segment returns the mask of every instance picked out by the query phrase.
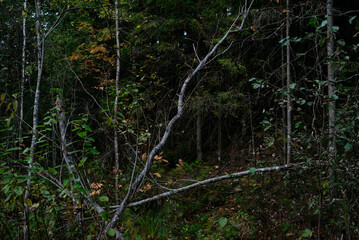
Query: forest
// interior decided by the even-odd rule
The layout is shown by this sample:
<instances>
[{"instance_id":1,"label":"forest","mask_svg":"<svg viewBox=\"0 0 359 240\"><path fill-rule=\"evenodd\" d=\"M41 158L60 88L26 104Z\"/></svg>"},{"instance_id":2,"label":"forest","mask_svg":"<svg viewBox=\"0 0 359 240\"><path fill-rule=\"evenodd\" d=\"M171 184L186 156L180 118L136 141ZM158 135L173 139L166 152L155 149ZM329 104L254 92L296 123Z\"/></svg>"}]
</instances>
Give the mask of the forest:
<instances>
[{"instance_id":1,"label":"forest","mask_svg":"<svg viewBox=\"0 0 359 240\"><path fill-rule=\"evenodd\" d=\"M343 0L54 0L0 0L0 239L99 239L197 239L206 240L229 239L314 239L353 240L359 238L359 1Z\"/></svg>"}]
</instances>

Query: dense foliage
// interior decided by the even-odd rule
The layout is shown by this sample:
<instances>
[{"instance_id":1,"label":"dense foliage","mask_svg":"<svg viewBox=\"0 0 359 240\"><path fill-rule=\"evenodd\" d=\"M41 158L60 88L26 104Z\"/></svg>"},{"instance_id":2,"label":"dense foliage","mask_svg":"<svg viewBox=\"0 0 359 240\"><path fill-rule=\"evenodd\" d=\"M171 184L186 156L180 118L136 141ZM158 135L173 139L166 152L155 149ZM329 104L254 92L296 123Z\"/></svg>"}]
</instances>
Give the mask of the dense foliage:
<instances>
[{"instance_id":1,"label":"dense foliage","mask_svg":"<svg viewBox=\"0 0 359 240\"><path fill-rule=\"evenodd\" d=\"M128 239L359 239L359 158L359 103L358 68L359 1L334 1L334 26L330 25L327 1L289 1L289 9L283 0L254 0L246 18L244 12L250 1L216 0L177 0L117 1L119 28L116 30L115 0L76 0L18 1L2 0L0 6L0 239L96 239L106 227L121 202L127 200L136 179L147 165L151 150L159 143L178 107L178 96L185 80L229 30L228 36L207 63L190 81L183 101L184 113L175 124L165 145L155 155L149 171L129 200L127 208L106 234L109 240L119 233ZM136 202L210 178L250 170L244 176L206 184L176 194L133 206ZM259 173L255 170L287 164L284 169ZM332 36L334 54L328 56ZM116 85L116 67L119 67L119 80ZM121 45L115 44L117 30ZM115 156L115 142L118 148L119 160ZM329 114L335 109L335 123ZM331 68L335 78L328 76Z\"/></svg>"}]
</instances>

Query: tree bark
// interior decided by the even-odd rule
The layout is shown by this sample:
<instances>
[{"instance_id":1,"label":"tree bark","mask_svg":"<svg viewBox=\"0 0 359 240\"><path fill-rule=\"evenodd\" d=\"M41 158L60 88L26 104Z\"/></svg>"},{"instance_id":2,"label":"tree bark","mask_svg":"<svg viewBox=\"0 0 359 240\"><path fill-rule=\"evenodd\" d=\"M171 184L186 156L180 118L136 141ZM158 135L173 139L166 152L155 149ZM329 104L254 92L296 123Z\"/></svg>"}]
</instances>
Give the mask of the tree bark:
<instances>
[{"instance_id":1,"label":"tree bark","mask_svg":"<svg viewBox=\"0 0 359 240\"><path fill-rule=\"evenodd\" d=\"M34 100L33 118L32 129L32 136L30 148L30 156L28 162L28 179L26 183L26 186L24 195L24 199L28 199L30 195L31 180L32 174L32 169L34 165L35 150L38 134L37 130L38 126L39 113L40 93L40 88L42 75L43 65L44 49L46 37L55 29L67 13L65 10L68 6L68 0L66 0L66 4L59 16L54 23L45 34L42 32L40 19L41 13L41 4L39 0L35 0L36 36L37 65L37 80L35 93ZM24 203L24 239L29 240L30 238L29 218L30 208Z\"/></svg>"},{"instance_id":2,"label":"tree bark","mask_svg":"<svg viewBox=\"0 0 359 240\"><path fill-rule=\"evenodd\" d=\"M69 171L69 173L73 175L73 177L72 182L75 183L75 180L80 178L78 177L80 177L76 168L76 166L75 162L72 157L68 152L68 142L66 137L67 135L66 131L68 122L66 117L64 108L62 100L60 96L57 96L56 103L58 114L60 132L61 142L61 148L62 154Z\"/></svg>"},{"instance_id":3,"label":"tree bark","mask_svg":"<svg viewBox=\"0 0 359 240\"><path fill-rule=\"evenodd\" d=\"M286 136L287 130L286 125L286 116L287 118L286 108L283 104L282 109L282 120L283 128L282 126L283 136L283 163L286 164L287 160L286 161L287 149L287 143ZM286 64L284 46L282 46L281 49L281 72L283 91L283 103L285 102L286 102L285 96L284 91L285 93L286 83ZM281 39L285 38L284 37L284 34L282 29L281 31Z\"/></svg>"},{"instance_id":4,"label":"tree bark","mask_svg":"<svg viewBox=\"0 0 359 240\"><path fill-rule=\"evenodd\" d=\"M221 107L222 106L219 106L218 117L218 126L217 133L218 141L217 145L218 143L217 158L218 162L221 162L222 158L222 122L221 109L220 111Z\"/></svg>"},{"instance_id":5,"label":"tree bark","mask_svg":"<svg viewBox=\"0 0 359 240\"><path fill-rule=\"evenodd\" d=\"M41 38L41 30L40 21L41 7L39 1L35 0L36 16L36 25L37 47L37 66L38 70L37 75L37 81L35 94L34 101L33 120L32 129L32 137L30 149L30 156L28 174L28 178L25 191L24 198L25 199L29 198L30 192L31 183L32 171L34 160L35 150L38 133L37 132L38 122L38 118L40 95L40 86L42 74L43 64L43 53L44 49L43 42ZM30 213L29 205L28 207L25 202L24 211L24 240L30 240L29 212Z\"/></svg>"},{"instance_id":6,"label":"tree bark","mask_svg":"<svg viewBox=\"0 0 359 240\"><path fill-rule=\"evenodd\" d=\"M118 182L119 174L119 153L118 140L117 119L118 103L119 93L119 89L120 67L120 49L119 28L119 5L118 0L116 0L115 5L115 13L116 17L115 22L116 32L115 30L116 38L116 54L117 52L116 61L116 77L115 81L116 89L116 94L114 104L114 116L113 118L115 122L114 127L114 139L115 161L115 192L116 204L119 204L119 180Z\"/></svg>"},{"instance_id":7,"label":"tree bark","mask_svg":"<svg viewBox=\"0 0 359 240\"><path fill-rule=\"evenodd\" d=\"M200 100L197 100L197 114L196 129L196 133L197 151L197 159L199 160L203 160L202 142L202 122L202 114L201 109Z\"/></svg>"},{"instance_id":8,"label":"tree bark","mask_svg":"<svg viewBox=\"0 0 359 240\"><path fill-rule=\"evenodd\" d=\"M23 115L24 105L24 88L26 73L26 43L27 37L26 32L26 28L27 8L27 0L24 0L23 11L23 25L22 23L23 29L22 27L23 32L23 36L22 55L22 76L20 86L20 111L19 115L20 119L19 126L19 134L20 144L22 144L22 132L23 134L22 124L24 119Z\"/></svg>"},{"instance_id":9,"label":"tree bark","mask_svg":"<svg viewBox=\"0 0 359 240\"><path fill-rule=\"evenodd\" d=\"M290 165L291 159L291 139L292 135L291 122L291 110L292 106L291 101L291 89L290 87L291 83L291 79L290 58L290 31L289 33L290 27L290 23L289 19L290 15L289 6L289 0L286 0L286 11L287 9L286 16L286 36L287 40L286 51L286 70L287 90L287 146L286 163Z\"/></svg>"},{"instance_id":10,"label":"tree bark","mask_svg":"<svg viewBox=\"0 0 359 240\"><path fill-rule=\"evenodd\" d=\"M335 87L334 83L335 77L333 64L332 64L334 53L334 38L333 34L332 29L334 25L333 12L333 0L327 0L327 38L328 36L327 51L328 63L327 67L328 75L328 96L329 102L328 106L329 128L329 142L328 146L329 160L331 162L335 160L336 150L335 123L336 119L335 114L336 103L334 98L335 96Z\"/></svg>"}]
</instances>

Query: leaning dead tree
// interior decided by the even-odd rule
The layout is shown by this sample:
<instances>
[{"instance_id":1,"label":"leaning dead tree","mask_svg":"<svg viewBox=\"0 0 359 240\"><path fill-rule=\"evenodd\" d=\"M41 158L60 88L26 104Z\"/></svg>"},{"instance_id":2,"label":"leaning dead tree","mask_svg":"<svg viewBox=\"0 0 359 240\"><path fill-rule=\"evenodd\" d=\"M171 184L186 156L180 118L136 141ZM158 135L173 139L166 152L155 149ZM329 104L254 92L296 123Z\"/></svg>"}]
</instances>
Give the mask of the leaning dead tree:
<instances>
[{"instance_id":1,"label":"leaning dead tree","mask_svg":"<svg viewBox=\"0 0 359 240\"><path fill-rule=\"evenodd\" d=\"M239 17L243 17L238 28L237 26L236 32L243 29L244 24L253 3L253 0L249 4L245 0L245 4L236 18L229 29L216 45L215 44L212 48L202 60L198 56L199 63L195 69L189 73L187 77L181 86L181 90L179 94L177 106L177 112L175 116L170 120L162 137L159 143L151 150L149 154L145 165L142 171L138 174L136 178L130 178L134 181L131 180L129 189L126 195L119 206L117 208L111 219L106 225L103 231L97 239L103 239L103 238L111 228L113 228L120 219L124 212L132 201L135 195L140 188L145 178L150 172L154 157L166 143L174 125L180 118L183 114L183 104L186 90L188 85L196 74L210 61L214 59L219 54L215 55L218 49L232 31L232 29L235 25L239 18Z\"/></svg>"}]
</instances>

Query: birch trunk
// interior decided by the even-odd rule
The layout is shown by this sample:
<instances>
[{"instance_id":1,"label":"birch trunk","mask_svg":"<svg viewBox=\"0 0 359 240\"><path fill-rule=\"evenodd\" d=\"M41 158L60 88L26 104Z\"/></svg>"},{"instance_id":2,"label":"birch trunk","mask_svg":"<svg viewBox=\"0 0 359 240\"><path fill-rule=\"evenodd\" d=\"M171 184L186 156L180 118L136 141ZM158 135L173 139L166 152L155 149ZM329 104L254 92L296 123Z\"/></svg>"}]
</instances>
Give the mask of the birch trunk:
<instances>
[{"instance_id":1,"label":"birch trunk","mask_svg":"<svg viewBox=\"0 0 359 240\"><path fill-rule=\"evenodd\" d=\"M25 199L29 198L30 192L32 172L31 170L33 167L35 151L36 143L38 134L37 132L38 122L38 118L40 95L40 86L42 74L43 64L43 53L44 49L43 42L41 38L40 16L41 12L41 7L39 1L35 1L36 13L36 24L37 46L37 66L38 70L37 75L37 81L34 102L33 118L32 131L32 137L30 149L30 154L28 174L29 178L27 182L24 198ZM30 211L29 207L25 203L24 210L24 240L30 240L29 215Z\"/></svg>"}]
</instances>

